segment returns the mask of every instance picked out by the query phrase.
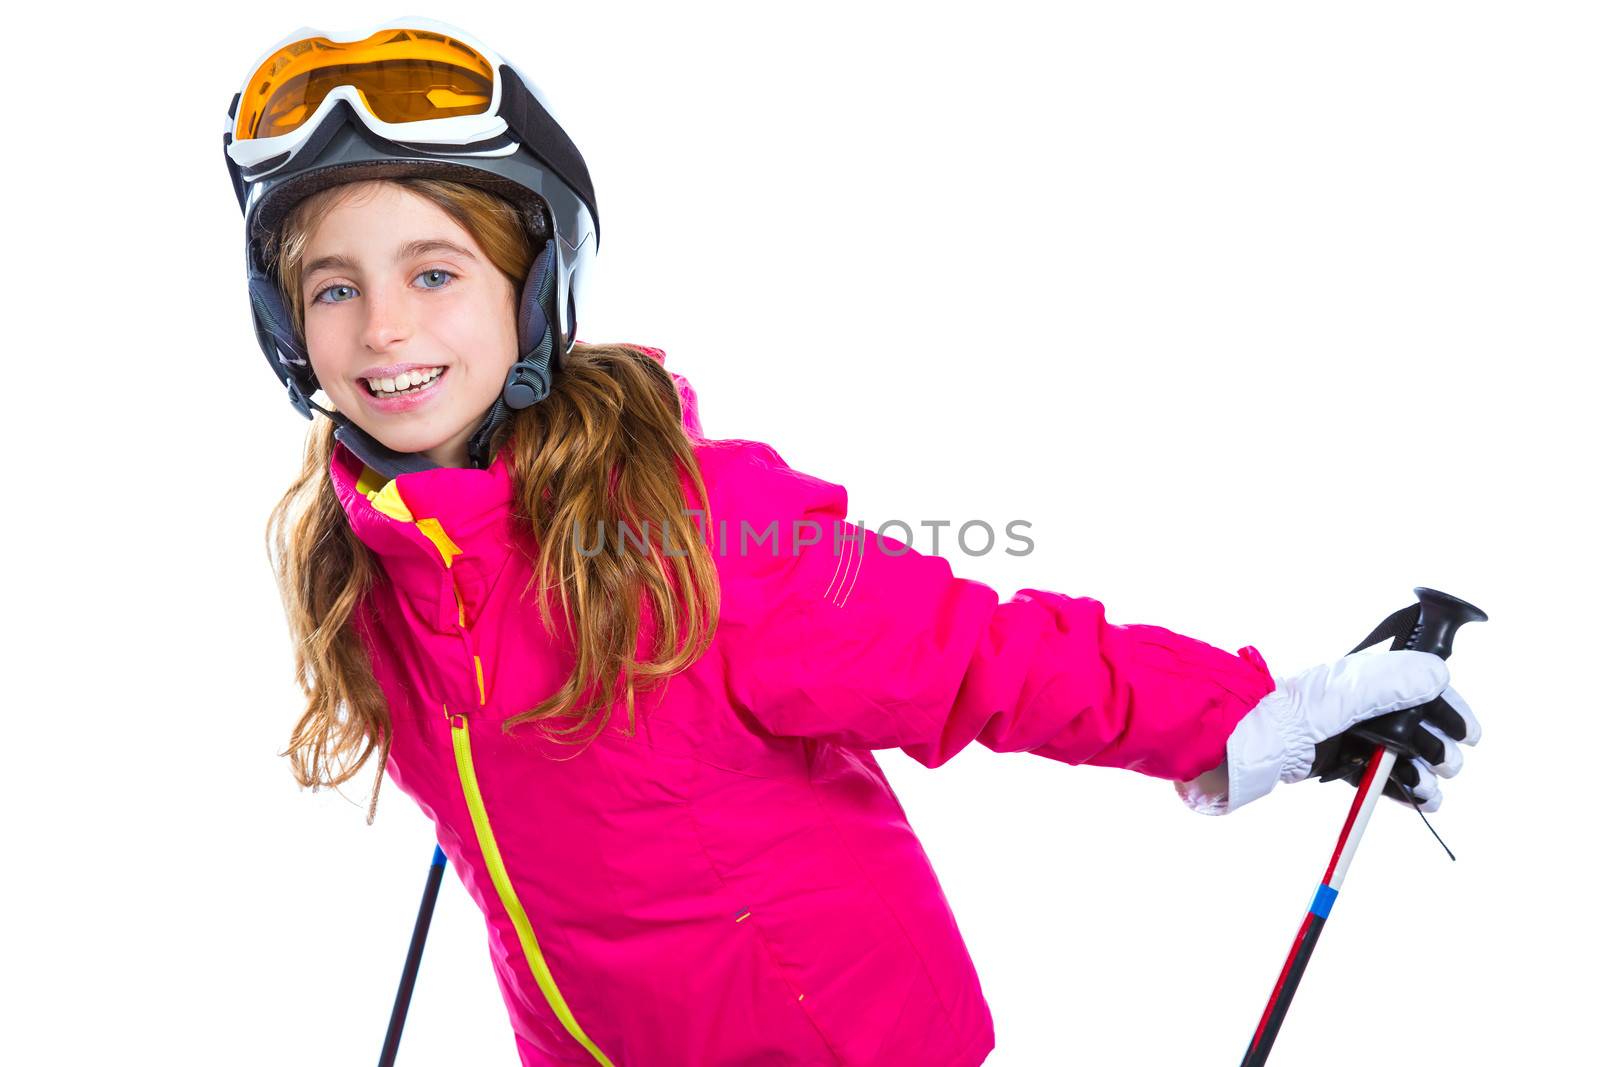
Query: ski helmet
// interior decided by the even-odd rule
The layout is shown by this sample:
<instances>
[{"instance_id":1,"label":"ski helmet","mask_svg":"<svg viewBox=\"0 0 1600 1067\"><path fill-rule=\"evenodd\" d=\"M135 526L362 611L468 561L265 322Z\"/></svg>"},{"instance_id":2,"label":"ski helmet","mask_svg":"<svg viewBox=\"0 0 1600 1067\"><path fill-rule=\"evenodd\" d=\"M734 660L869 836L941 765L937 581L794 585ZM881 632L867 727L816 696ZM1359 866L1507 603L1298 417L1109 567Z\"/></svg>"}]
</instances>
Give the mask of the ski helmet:
<instances>
[{"instance_id":1,"label":"ski helmet","mask_svg":"<svg viewBox=\"0 0 1600 1067\"><path fill-rule=\"evenodd\" d=\"M410 18L343 35L304 27L268 50L230 103L224 136L225 160L245 220L247 277L256 336L295 409L310 420L314 409L340 424L336 436L371 466L389 475L436 466L425 455L390 451L342 415L310 400L319 385L268 261L268 245L294 206L308 196L345 182L410 176L449 179L502 195L519 211L536 253L518 303L518 361L468 444L472 464L489 465L488 440L512 412L543 400L575 338L579 293L599 240L598 214L587 165L534 83L508 60L462 31L432 19Z\"/></svg>"}]
</instances>

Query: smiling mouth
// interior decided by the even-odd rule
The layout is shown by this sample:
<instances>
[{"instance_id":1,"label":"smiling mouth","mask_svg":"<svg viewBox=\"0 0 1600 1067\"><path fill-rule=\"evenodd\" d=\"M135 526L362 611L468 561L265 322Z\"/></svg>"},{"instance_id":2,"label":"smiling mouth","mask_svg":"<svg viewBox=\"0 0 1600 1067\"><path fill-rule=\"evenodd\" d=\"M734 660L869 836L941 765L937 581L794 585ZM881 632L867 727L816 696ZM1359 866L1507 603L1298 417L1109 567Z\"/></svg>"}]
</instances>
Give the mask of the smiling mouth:
<instances>
[{"instance_id":1,"label":"smiling mouth","mask_svg":"<svg viewBox=\"0 0 1600 1067\"><path fill-rule=\"evenodd\" d=\"M444 367L435 367L424 370L416 370L392 378L374 379L362 379L370 394L381 398L416 394L429 389L444 373Z\"/></svg>"}]
</instances>

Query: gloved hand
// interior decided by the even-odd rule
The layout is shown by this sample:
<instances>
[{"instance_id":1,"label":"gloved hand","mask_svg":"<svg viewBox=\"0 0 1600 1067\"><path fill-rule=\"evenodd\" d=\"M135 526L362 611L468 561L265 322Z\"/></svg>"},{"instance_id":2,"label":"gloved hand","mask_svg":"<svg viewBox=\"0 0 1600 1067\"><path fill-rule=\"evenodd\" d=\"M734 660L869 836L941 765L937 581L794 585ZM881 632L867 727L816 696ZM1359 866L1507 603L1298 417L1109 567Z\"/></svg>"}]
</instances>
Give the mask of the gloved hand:
<instances>
[{"instance_id":1,"label":"gloved hand","mask_svg":"<svg viewBox=\"0 0 1600 1067\"><path fill-rule=\"evenodd\" d=\"M1238 723L1228 739L1224 762L1194 779L1173 783L1187 806L1203 814L1227 814L1269 792L1277 782L1296 783L1316 773L1358 782L1375 742L1346 732L1360 723L1397 710L1429 704L1416 729L1404 741L1422 755L1398 758L1383 793L1410 806L1394 783L1406 782L1425 813L1437 810L1442 800L1438 777L1453 777L1462 767L1462 754L1457 742L1476 745L1482 730L1469 707L1449 685L1446 661L1431 653L1409 650L1355 653L1287 679L1275 678L1276 687Z\"/></svg>"}]
</instances>

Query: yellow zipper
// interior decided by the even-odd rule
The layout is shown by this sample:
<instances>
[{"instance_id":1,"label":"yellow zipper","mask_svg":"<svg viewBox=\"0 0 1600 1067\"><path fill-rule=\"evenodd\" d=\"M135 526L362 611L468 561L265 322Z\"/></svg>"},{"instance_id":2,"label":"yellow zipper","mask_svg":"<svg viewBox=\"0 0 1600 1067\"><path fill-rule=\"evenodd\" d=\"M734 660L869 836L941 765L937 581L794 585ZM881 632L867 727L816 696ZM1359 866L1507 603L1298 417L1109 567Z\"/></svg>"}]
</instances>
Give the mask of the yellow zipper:
<instances>
[{"instance_id":1,"label":"yellow zipper","mask_svg":"<svg viewBox=\"0 0 1600 1067\"><path fill-rule=\"evenodd\" d=\"M470 736L465 713L450 713L447 707L444 711L451 723L453 746L459 775L482 855L502 904L513 924L530 970L550 1006L570 1035L587 1049L597 1062L607 1067L614 1067L581 1028L559 990L545 960L530 922L506 871L484 804L472 761ZM486 703L481 659L474 651L465 625L463 600L452 573L451 586L458 605L458 623L472 660L480 707ZM434 520L424 520L433 523L435 532L428 532L439 548L448 569L453 555L445 547L455 548Z\"/></svg>"},{"instance_id":2,"label":"yellow zipper","mask_svg":"<svg viewBox=\"0 0 1600 1067\"><path fill-rule=\"evenodd\" d=\"M545 961L530 923L510 881L489 822L473 766L469 734L465 715L457 713L451 716L452 740L459 773L480 848L498 895L515 928L529 967L551 1007L570 1035L587 1049L598 1063L611 1067L612 1063L596 1046L579 1025L558 989Z\"/></svg>"},{"instance_id":3,"label":"yellow zipper","mask_svg":"<svg viewBox=\"0 0 1600 1067\"><path fill-rule=\"evenodd\" d=\"M540 949L535 934L508 875L494 837L473 766L470 739L465 713L451 713L446 706L443 711L451 724L452 740L458 772L478 843L501 903L513 923L528 966L551 1007L566 1029L603 1067L615 1067L582 1030L558 989ZM459 550L435 518L416 520L400 496L394 479L378 485L380 476L365 465L357 488L365 493L376 509L394 519L415 524L436 546L448 571ZM486 703L482 664L472 648L465 621L464 604L452 572L451 586L458 605L457 621L472 659L480 706Z\"/></svg>"}]
</instances>

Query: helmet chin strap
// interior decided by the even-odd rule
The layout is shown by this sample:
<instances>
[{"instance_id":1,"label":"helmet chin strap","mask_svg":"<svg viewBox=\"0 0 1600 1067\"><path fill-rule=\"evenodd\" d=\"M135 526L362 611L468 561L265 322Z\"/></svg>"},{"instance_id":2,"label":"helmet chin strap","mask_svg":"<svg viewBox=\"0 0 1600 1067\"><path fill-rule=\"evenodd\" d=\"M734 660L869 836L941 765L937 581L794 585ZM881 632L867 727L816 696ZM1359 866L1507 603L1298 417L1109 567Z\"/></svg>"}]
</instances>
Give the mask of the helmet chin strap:
<instances>
[{"instance_id":1,"label":"helmet chin strap","mask_svg":"<svg viewBox=\"0 0 1600 1067\"><path fill-rule=\"evenodd\" d=\"M404 453L395 451L385 446L348 419L339 414L335 419L339 424L333 435L335 440L345 445L367 465L386 478L391 479L401 474L439 468L440 465L431 460L425 452Z\"/></svg>"},{"instance_id":2,"label":"helmet chin strap","mask_svg":"<svg viewBox=\"0 0 1600 1067\"><path fill-rule=\"evenodd\" d=\"M519 301L518 328L519 360L510 367L503 387L469 440L468 450L470 466L485 470L493 460L487 449L493 436L514 411L531 406L548 396L551 386L551 357L554 346L553 311L555 249L552 237L535 260ZM302 395L298 399L338 424L333 436L372 469L387 478L440 467L423 452L400 453L385 446L338 411L329 411Z\"/></svg>"}]
</instances>

